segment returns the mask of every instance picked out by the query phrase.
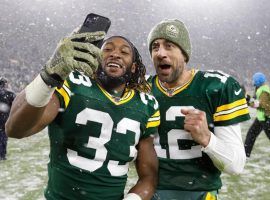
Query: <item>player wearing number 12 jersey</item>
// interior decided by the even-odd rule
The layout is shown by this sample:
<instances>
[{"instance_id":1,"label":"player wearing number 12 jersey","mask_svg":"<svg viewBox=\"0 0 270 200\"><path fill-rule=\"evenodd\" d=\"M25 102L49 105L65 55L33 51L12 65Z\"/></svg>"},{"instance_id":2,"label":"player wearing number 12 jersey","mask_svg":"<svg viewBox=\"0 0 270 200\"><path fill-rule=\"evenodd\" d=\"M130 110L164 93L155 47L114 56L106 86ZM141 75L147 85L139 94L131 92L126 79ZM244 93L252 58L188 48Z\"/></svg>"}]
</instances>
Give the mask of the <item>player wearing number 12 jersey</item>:
<instances>
[{"instance_id":1,"label":"player wearing number 12 jersey","mask_svg":"<svg viewBox=\"0 0 270 200\"><path fill-rule=\"evenodd\" d=\"M159 179L156 194L153 196L153 200L212 200L217 199L217 194L222 185L220 175L222 171L230 173L239 173L243 170L246 159L241 135L241 131L239 123L249 119L247 104L242 90L238 82L230 76L220 71L200 71L187 69L186 63L187 63L191 54L191 46L188 32L184 24L178 20L164 20L157 24L151 31L148 37L148 44L152 59L157 75L149 80L152 84L152 93L158 101L160 106L161 122L157 136L155 139L155 147L159 160Z\"/></svg>"},{"instance_id":2,"label":"player wearing number 12 jersey","mask_svg":"<svg viewBox=\"0 0 270 200\"><path fill-rule=\"evenodd\" d=\"M183 86L174 91L167 91L162 85L157 76L153 77L152 82L152 91L160 105L161 119L161 125L159 129L159 137L156 138L155 142L157 154L160 159L160 166L159 177L160 183L159 188L163 189L200 190L214 190L221 187L220 170L214 166L209 156L201 150L201 146L196 142L192 138L188 132L184 130L184 115L179 112L183 108L195 108L205 112L209 126L209 131L214 132L214 126L226 126L232 124L238 123L245 119L248 112L246 106L245 98L227 90L240 91L241 87L233 78L228 76L223 73L215 71L198 71L192 70L192 78ZM167 173L173 169L174 173ZM220 166L222 171L225 166Z\"/></svg>"},{"instance_id":3,"label":"player wearing number 12 jersey","mask_svg":"<svg viewBox=\"0 0 270 200\"><path fill-rule=\"evenodd\" d=\"M145 93L149 88L144 78L145 67L137 50L129 40L120 36L116 36L106 39L102 47L103 55L100 66L94 76L89 76L77 71L70 72L73 67L88 74L94 71L94 66L98 64L97 60L101 59L100 50L86 40L94 37L96 33L85 33L89 35L76 34L64 40L57 48L55 57L49 62L42 73L32 82L26 88L15 101L7 126L9 136L21 138L38 132L49 124L50 152L50 161L48 165L48 185L45 192L46 199L53 200L67 199L72 200L149 200L153 195L157 181L157 173L158 163L153 144L153 135L156 134L160 119L158 104L154 97ZM126 183L129 163L134 160L138 174L138 181L130 190L124 198L124 190ZM63 86L60 80L64 81Z\"/></svg>"}]
</instances>

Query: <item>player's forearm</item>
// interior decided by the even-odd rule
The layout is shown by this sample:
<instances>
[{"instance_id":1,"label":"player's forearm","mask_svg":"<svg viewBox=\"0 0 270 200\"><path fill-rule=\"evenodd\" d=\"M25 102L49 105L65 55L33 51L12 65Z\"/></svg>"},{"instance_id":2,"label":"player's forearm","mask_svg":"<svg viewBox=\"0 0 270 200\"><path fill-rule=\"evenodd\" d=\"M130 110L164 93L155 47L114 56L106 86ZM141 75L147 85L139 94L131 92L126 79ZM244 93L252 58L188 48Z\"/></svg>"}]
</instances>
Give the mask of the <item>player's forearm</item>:
<instances>
[{"instance_id":1,"label":"player's forearm","mask_svg":"<svg viewBox=\"0 0 270 200\"><path fill-rule=\"evenodd\" d=\"M138 145L138 154L136 162L136 167L137 173L139 178L136 184L129 192L129 193L133 193L136 194L131 196L135 196L137 195L143 200L150 200L154 194L157 183L158 177L158 161L156 153L153 146L153 137L149 137L141 140L140 141ZM133 198L127 198L129 199L124 199L127 200L133 200Z\"/></svg>"},{"instance_id":2,"label":"player's forearm","mask_svg":"<svg viewBox=\"0 0 270 200\"><path fill-rule=\"evenodd\" d=\"M134 187L130 189L129 193L134 193L138 195L139 195L142 200L150 200L152 197L155 191L156 186L157 182L157 175L150 175L139 179L135 186Z\"/></svg>"},{"instance_id":3,"label":"player's forearm","mask_svg":"<svg viewBox=\"0 0 270 200\"><path fill-rule=\"evenodd\" d=\"M244 147L241 136L241 132L240 125L231 125L233 126L219 127L215 127L215 135L211 133L211 137L209 145L205 148L203 150L212 160L214 164L219 170L232 174L239 174L243 171L246 160L246 157Z\"/></svg>"},{"instance_id":4,"label":"player's forearm","mask_svg":"<svg viewBox=\"0 0 270 200\"><path fill-rule=\"evenodd\" d=\"M31 134L30 131L31 129L37 122L41 117L44 111L44 107L40 108L34 107L28 104L25 98L25 94L23 90L17 97L16 97L12 105L11 111L5 127L6 132L9 137L20 138L22 138Z\"/></svg>"},{"instance_id":5,"label":"player's forearm","mask_svg":"<svg viewBox=\"0 0 270 200\"><path fill-rule=\"evenodd\" d=\"M53 92L54 94L55 89L47 85L39 75L25 88L26 89L17 96L12 106L10 115L8 120L6 124L6 132L9 137L22 138L33 134L41 130L46 125L54 118L56 113L57 113L58 107L56 106L49 110L50 106L48 107L49 103L54 104L52 100ZM47 108L47 114L45 112Z\"/></svg>"}]
</instances>

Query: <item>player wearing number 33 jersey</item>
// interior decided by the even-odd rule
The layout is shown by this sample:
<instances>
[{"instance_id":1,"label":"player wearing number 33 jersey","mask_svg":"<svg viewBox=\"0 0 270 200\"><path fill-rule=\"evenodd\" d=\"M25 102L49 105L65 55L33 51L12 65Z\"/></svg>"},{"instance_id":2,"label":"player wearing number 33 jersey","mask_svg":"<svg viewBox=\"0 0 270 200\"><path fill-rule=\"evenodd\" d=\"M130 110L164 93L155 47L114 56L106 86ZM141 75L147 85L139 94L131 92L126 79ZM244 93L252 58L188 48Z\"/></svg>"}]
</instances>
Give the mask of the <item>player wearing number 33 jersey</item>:
<instances>
[{"instance_id":1,"label":"player wearing number 33 jersey","mask_svg":"<svg viewBox=\"0 0 270 200\"><path fill-rule=\"evenodd\" d=\"M249 118L246 102L241 92L241 87L233 78L221 72L215 71L198 71L192 70L193 78L184 85L171 92L164 89L156 76L152 78L152 91L159 103L161 116L161 125L159 128L159 136L155 140L155 147L159 160L159 182L158 189L171 189L207 191L221 188L220 172L213 164L207 154L201 151L201 146L197 144L183 128L183 124L184 116L180 113L181 108L190 107L204 111L206 114L210 130L214 132L214 126L225 126L238 123Z\"/></svg>"},{"instance_id":2,"label":"player wearing number 33 jersey","mask_svg":"<svg viewBox=\"0 0 270 200\"><path fill-rule=\"evenodd\" d=\"M10 137L21 138L30 136L39 132L47 126L50 140L50 160L48 164L48 184L44 194L47 200L149 200L153 196L157 182L158 166L158 161L153 143L157 128L160 123L160 116L158 103L154 97L148 94L150 88L145 78L145 66L142 62L141 56L133 44L127 39L121 36L113 36L104 40L101 50L90 43L99 40L103 37L100 32L93 33L75 33L59 43L53 56L41 72L14 101L7 125L7 132ZM138 176L138 181L125 193L129 164L133 160Z\"/></svg>"},{"instance_id":3,"label":"player wearing number 33 jersey","mask_svg":"<svg viewBox=\"0 0 270 200\"><path fill-rule=\"evenodd\" d=\"M159 114L157 101L150 95L143 93L139 93L128 89L120 100L115 99L94 81L89 78L78 73L71 73L69 77L62 88L58 91L64 111L49 126L51 146L50 163L48 164L49 180L46 196L50 197L50 193L54 194L54 190L60 191L69 197L80 192L84 195L88 195L95 196L95 199L117 199L111 197L122 192L126 183L129 163L136 158L137 151L136 146L141 138L145 138L155 133L157 125L159 125Z\"/></svg>"}]
</instances>

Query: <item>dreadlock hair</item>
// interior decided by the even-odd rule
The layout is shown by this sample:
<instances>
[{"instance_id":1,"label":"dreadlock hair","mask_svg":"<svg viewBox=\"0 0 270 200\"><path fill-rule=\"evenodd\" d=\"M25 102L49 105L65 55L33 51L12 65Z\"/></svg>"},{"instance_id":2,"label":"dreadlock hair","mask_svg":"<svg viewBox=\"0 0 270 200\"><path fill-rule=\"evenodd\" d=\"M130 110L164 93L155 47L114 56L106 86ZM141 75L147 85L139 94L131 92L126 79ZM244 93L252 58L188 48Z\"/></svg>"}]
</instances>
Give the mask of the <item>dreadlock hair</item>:
<instances>
[{"instance_id":1,"label":"dreadlock hair","mask_svg":"<svg viewBox=\"0 0 270 200\"><path fill-rule=\"evenodd\" d=\"M122 36L112 36L103 41L103 44L108 40L112 38L121 38L128 42L132 50L133 56L133 60L132 62L136 64L136 68L135 72L131 74L131 76L129 80L126 84L126 86L128 89L132 89L136 90L140 92L144 92L146 93L150 92L151 87L150 86L148 82L147 82L145 78L146 68L139 53L137 49L132 42L128 39Z\"/></svg>"},{"instance_id":2,"label":"dreadlock hair","mask_svg":"<svg viewBox=\"0 0 270 200\"><path fill-rule=\"evenodd\" d=\"M135 73L133 73L130 80L127 84L127 87L131 89L134 89L138 91L147 93L150 92L150 88L151 89L149 84L146 80L145 78L146 68L144 64L143 63L141 56L138 51L136 47L129 41L130 44L133 49L133 54L134 52L133 58L133 62L135 62L136 66L136 68Z\"/></svg>"}]
</instances>

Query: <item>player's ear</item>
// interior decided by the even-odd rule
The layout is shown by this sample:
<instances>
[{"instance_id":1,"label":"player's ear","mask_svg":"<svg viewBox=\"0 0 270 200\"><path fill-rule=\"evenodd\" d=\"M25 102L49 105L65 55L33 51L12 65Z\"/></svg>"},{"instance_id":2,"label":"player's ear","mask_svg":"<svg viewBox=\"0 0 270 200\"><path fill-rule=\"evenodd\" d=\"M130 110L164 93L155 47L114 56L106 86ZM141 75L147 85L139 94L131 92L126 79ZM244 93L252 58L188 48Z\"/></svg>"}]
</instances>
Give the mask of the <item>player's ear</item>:
<instances>
[{"instance_id":1,"label":"player's ear","mask_svg":"<svg viewBox=\"0 0 270 200\"><path fill-rule=\"evenodd\" d=\"M131 72L134 73L135 73L138 66L137 65L134 61L131 67Z\"/></svg>"}]
</instances>

